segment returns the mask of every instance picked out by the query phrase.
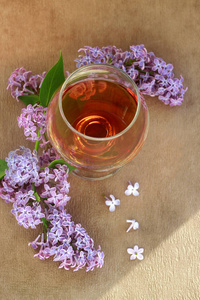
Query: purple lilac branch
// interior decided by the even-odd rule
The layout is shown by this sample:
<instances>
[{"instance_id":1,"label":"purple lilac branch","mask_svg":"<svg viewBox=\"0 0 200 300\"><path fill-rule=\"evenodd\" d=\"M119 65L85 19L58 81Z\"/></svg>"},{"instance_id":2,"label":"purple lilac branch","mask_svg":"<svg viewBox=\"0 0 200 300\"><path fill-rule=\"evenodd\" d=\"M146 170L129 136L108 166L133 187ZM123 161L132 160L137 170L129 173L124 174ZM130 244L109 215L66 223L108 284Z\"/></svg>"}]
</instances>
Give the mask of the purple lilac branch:
<instances>
[{"instance_id":1,"label":"purple lilac branch","mask_svg":"<svg viewBox=\"0 0 200 300\"><path fill-rule=\"evenodd\" d=\"M180 75L180 79L174 78L173 68L173 64L168 64L161 58L156 57L153 52L147 52L146 48L142 45L130 46L130 51L124 51L113 46L101 47L103 48L86 46L80 49L84 54L80 55L75 61L78 67L94 63L104 63L113 65L121 69L129 75L134 80L142 95L157 96L165 105L176 106L182 104L184 94L188 90L183 88L183 77Z\"/></svg>"},{"instance_id":2,"label":"purple lilac branch","mask_svg":"<svg viewBox=\"0 0 200 300\"><path fill-rule=\"evenodd\" d=\"M86 271L92 270L96 267L102 267L104 260L104 253L100 251L101 247L95 250L93 241L83 227L79 224L75 224L71 219L72 218L66 211L65 206L70 199L69 192L70 184L68 181L68 169L66 165L56 165L54 169L47 167L57 156L53 149L44 150L42 156L38 157L37 150L32 151L24 147L22 147L14 151L10 152L6 160L8 168L3 179L0 183L0 197L8 203L12 203L13 207L11 211L20 225L29 228L35 229L37 225L43 224L43 232L33 242L29 243L34 249L39 248L39 252L35 256L41 259L46 259L53 255L55 261L60 261L59 269L63 267L68 271L71 266L75 271L86 266Z\"/></svg>"},{"instance_id":3,"label":"purple lilac branch","mask_svg":"<svg viewBox=\"0 0 200 300\"><path fill-rule=\"evenodd\" d=\"M38 104L33 105L29 104L27 107L23 108L21 114L17 119L19 128L23 127L24 131L24 134L27 140L31 140L33 142L40 141L40 147L44 147L45 145L49 144L49 142L46 138L46 108Z\"/></svg>"},{"instance_id":4,"label":"purple lilac branch","mask_svg":"<svg viewBox=\"0 0 200 300\"><path fill-rule=\"evenodd\" d=\"M14 99L15 97L18 102L19 100L19 96L34 94L39 94L39 91L44 78L46 74L46 72L44 72L40 75L32 75L32 71L28 71L23 67L19 68L18 68L13 72L8 80L8 84L7 89L11 88L11 94Z\"/></svg>"},{"instance_id":5,"label":"purple lilac branch","mask_svg":"<svg viewBox=\"0 0 200 300\"><path fill-rule=\"evenodd\" d=\"M101 250L100 245L97 250L95 250L93 241L84 228L79 224L75 224L71 219L71 215L67 213L65 209L61 208L55 208L50 205L46 211L46 218L49 223L49 229L46 240L44 234L39 235L34 242L28 243L35 249L40 248L39 252L35 256L43 260L44 260L52 256L54 261L60 261L59 269L64 267L67 271L71 267L76 271L86 266L86 271L92 270L96 267L102 267L104 260L104 254Z\"/></svg>"}]
</instances>

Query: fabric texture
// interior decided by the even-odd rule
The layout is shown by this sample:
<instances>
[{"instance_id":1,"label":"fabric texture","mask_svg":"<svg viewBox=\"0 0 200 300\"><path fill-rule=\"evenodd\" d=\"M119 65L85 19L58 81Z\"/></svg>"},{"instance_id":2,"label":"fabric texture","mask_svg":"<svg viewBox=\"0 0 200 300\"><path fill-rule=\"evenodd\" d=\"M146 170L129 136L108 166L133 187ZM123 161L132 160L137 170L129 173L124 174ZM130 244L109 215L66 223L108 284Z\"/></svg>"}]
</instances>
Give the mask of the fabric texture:
<instances>
[{"instance_id":1,"label":"fabric texture","mask_svg":"<svg viewBox=\"0 0 200 300\"><path fill-rule=\"evenodd\" d=\"M24 103L17 103L6 89L9 76L17 68L22 66L36 74L48 71L58 59L62 49L65 70L71 72L77 68L74 61L78 56L78 49L86 45L97 46L115 45L125 51L132 45L144 44L146 48L173 65L175 74L184 76L184 84L188 87L183 104L179 107L166 106L156 98L145 97L149 109L150 123L148 138L140 153L114 176L102 181L92 182L70 175L70 193L71 199L66 207L76 223L80 222L94 240L96 247L100 244L105 254L105 263L103 268L87 273L83 270L76 272L58 269L58 263L51 260L42 261L34 257L35 251L27 244L37 237L38 230L27 230L19 226L11 212L11 205L0 200L0 226L1 230L0 241L0 300L34 300L97 299L102 300L125 299L164 299L199 299L200 293L199 277L200 271L200 249L199 152L199 74L200 42L199 38L200 26L200 2L195 0L170 0L166 1L158 0L125 1L121 0L109 1L68 0L46 1L0 0L1 14L0 39L0 88L1 92L0 111L0 158L4 159L10 151L22 145L32 148L33 144L25 140L23 130L18 128L17 121ZM127 249L136 245L144 249L144 260L131 261ZM108 196L112 194L121 201L114 212L109 212L102 193ZM132 183L139 182L139 197L124 195L129 179ZM126 219L139 221L139 229L126 232L129 226Z\"/></svg>"}]
</instances>

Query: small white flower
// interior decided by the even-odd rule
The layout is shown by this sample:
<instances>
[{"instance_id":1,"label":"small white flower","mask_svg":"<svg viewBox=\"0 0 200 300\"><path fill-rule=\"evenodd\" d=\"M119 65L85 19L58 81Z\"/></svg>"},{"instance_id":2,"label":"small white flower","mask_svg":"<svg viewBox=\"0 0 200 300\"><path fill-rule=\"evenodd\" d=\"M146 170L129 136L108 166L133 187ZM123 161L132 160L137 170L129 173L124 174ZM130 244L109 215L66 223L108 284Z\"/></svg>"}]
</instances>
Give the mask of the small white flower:
<instances>
[{"instance_id":1,"label":"small white flower","mask_svg":"<svg viewBox=\"0 0 200 300\"><path fill-rule=\"evenodd\" d=\"M135 231L136 230L139 228L139 223L135 221L135 219L132 220L128 220L125 222L130 223L131 223L131 224L127 230L126 232L129 232L132 227Z\"/></svg>"},{"instance_id":2,"label":"small white flower","mask_svg":"<svg viewBox=\"0 0 200 300\"><path fill-rule=\"evenodd\" d=\"M133 185L135 186L132 185L130 181L129 180L129 184L126 191L125 190L125 195L129 196L129 195L133 194L131 195L138 196L139 194L140 193L136 190L139 188L139 183L137 182Z\"/></svg>"},{"instance_id":3,"label":"small white flower","mask_svg":"<svg viewBox=\"0 0 200 300\"><path fill-rule=\"evenodd\" d=\"M120 205L120 200L118 199L114 199L116 198L112 195L110 195L111 200L109 200L106 196L105 199L106 199L105 203L108 207L109 205L109 210L110 212L114 212L115 210L115 205Z\"/></svg>"},{"instance_id":4,"label":"small white flower","mask_svg":"<svg viewBox=\"0 0 200 300\"><path fill-rule=\"evenodd\" d=\"M144 258L142 252L143 254L144 250L143 248L139 248L136 244L134 247L135 248L128 248L127 251L130 255L131 253L130 260L135 260L136 258L140 260L144 260L142 259Z\"/></svg>"}]
</instances>

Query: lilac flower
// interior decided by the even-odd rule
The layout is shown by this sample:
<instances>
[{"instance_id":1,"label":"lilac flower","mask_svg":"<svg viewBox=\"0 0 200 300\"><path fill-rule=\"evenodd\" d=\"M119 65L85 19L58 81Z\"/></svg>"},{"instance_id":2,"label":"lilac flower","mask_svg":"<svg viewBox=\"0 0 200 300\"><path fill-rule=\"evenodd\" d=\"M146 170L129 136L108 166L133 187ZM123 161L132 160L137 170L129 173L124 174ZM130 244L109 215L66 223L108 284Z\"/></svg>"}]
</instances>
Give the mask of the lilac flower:
<instances>
[{"instance_id":1,"label":"lilac flower","mask_svg":"<svg viewBox=\"0 0 200 300\"><path fill-rule=\"evenodd\" d=\"M174 98L170 99L170 104L168 105L173 106L177 106L182 104L183 100L184 99L180 97L178 98Z\"/></svg>"},{"instance_id":2,"label":"lilac flower","mask_svg":"<svg viewBox=\"0 0 200 300\"><path fill-rule=\"evenodd\" d=\"M39 234L36 239L28 244L30 246L31 245L33 249L37 249L38 248L38 244L37 241L39 240L40 236Z\"/></svg>"},{"instance_id":3,"label":"lilac flower","mask_svg":"<svg viewBox=\"0 0 200 300\"><path fill-rule=\"evenodd\" d=\"M106 199L105 203L108 207L109 205L109 210L110 212L114 212L115 210L115 205L120 205L120 200L118 199L114 199L116 198L112 195L110 195L111 200L109 200L106 196L105 199Z\"/></svg>"},{"instance_id":4,"label":"lilac flower","mask_svg":"<svg viewBox=\"0 0 200 300\"><path fill-rule=\"evenodd\" d=\"M54 148L53 148L48 145L48 149L43 150L42 154L39 158L39 163L40 167L44 167L47 166L53 161L60 158L60 156L55 152Z\"/></svg>"},{"instance_id":5,"label":"lilac flower","mask_svg":"<svg viewBox=\"0 0 200 300\"><path fill-rule=\"evenodd\" d=\"M40 177L42 177L44 181L44 183L46 183L52 179L56 178L55 177L55 175L54 174L50 174L50 171L48 167L46 167L43 172L40 172Z\"/></svg>"},{"instance_id":6,"label":"lilac flower","mask_svg":"<svg viewBox=\"0 0 200 300\"><path fill-rule=\"evenodd\" d=\"M138 59L142 58L142 59L147 57L147 51L143 44L134 46L130 46L130 50L131 49L133 53L135 58Z\"/></svg>"},{"instance_id":7,"label":"lilac flower","mask_svg":"<svg viewBox=\"0 0 200 300\"><path fill-rule=\"evenodd\" d=\"M131 195L138 196L139 194L140 193L136 190L139 188L139 184L137 181L134 185L134 187L130 181L129 180L129 184L125 192L125 195L129 196L129 195L133 194Z\"/></svg>"},{"instance_id":8,"label":"lilac flower","mask_svg":"<svg viewBox=\"0 0 200 300\"><path fill-rule=\"evenodd\" d=\"M55 169L53 169L45 168L44 172L40 172L39 174L39 178L43 178L42 179L44 183L43 189L41 189L41 197L45 199L45 203L51 204L57 206L55 207L63 206L63 208L70 199L68 195L70 185L67 179L68 179L68 169L66 165L61 165L57 164Z\"/></svg>"},{"instance_id":9,"label":"lilac flower","mask_svg":"<svg viewBox=\"0 0 200 300\"><path fill-rule=\"evenodd\" d=\"M130 255L131 253L130 260L135 260L137 258L139 260L143 260L143 257L144 259L142 252L143 254L144 250L143 248L139 248L136 244L134 247L135 248L128 248L127 251Z\"/></svg>"},{"instance_id":10,"label":"lilac flower","mask_svg":"<svg viewBox=\"0 0 200 300\"><path fill-rule=\"evenodd\" d=\"M52 203L56 205L54 206L59 206L63 204L62 202L63 198L63 194L59 193L59 194L55 192L53 192L51 197L46 200L47 203Z\"/></svg>"},{"instance_id":11,"label":"lilac flower","mask_svg":"<svg viewBox=\"0 0 200 300\"><path fill-rule=\"evenodd\" d=\"M150 77L149 72L144 73L146 74L140 74L140 77L143 82L147 82ZM139 71L138 72L139 74Z\"/></svg>"},{"instance_id":12,"label":"lilac flower","mask_svg":"<svg viewBox=\"0 0 200 300\"><path fill-rule=\"evenodd\" d=\"M127 72L130 77L134 80L138 77L139 73L139 71L135 69L134 65L130 66L132 67L127 68Z\"/></svg>"},{"instance_id":13,"label":"lilac flower","mask_svg":"<svg viewBox=\"0 0 200 300\"><path fill-rule=\"evenodd\" d=\"M38 94L43 80L46 74L46 72L45 72L41 75L37 75L33 76L31 71L27 71L26 69L22 67L23 68L17 68L11 75L8 81L8 84L7 89L10 88L12 97L17 99L18 102L19 100L19 96L27 95L32 94Z\"/></svg>"},{"instance_id":14,"label":"lilac flower","mask_svg":"<svg viewBox=\"0 0 200 300\"><path fill-rule=\"evenodd\" d=\"M35 229L37 225L38 225L43 222L42 221L41 219L46 216L42 212L41 207L39 203L34 203L32 207L28 205L17 205L17 203L15 203L13 204L13 208L11 211L17 220L19 225L21 225L25 227L26 229L30 227L33 229Z\"/></svg>"},{"instance_id":15,"label":"lilac flower","mask_svg":"<svg viewBox=\"0 0 200 300\"><path fill-rule=\"evenodd\" d=\"M2 183L3 187L2 191L7 193L11 194L15 191L14 190L10 185L9 187L9 184L4 181Z\"/></svg>"},{"instance_id":16,"label":"lilac flower","mask_svg":"<svg viewBox=\"0 0 200 300\"><path fill-rule=\"evenodd\" d=\"M100 247L96 251L94 248L94 242L80 223L75 225L70 216L63 207L70 198L67 194L69 190L69 185L67 181L68 175L68 170L66 166L56 165L56 171L52 169L48 170L45 168L39 172L40 185L36 188L40 196L39 201L32 189L31 178L24 184L15 183L14 187L8 185L4 177L4 186L2 185L1 189L3 194L10 193L13 197L13 209L11 211L17 220L19 225L29 228L35 229L40 223L47 224L44 228L44 232L38 236L35 241L28 243L35 249L39 248L39 252L35 256L43 260L52 256L54 261L60 261L59 269L63 267L67 270L72 267L76 271L86 266L86 271L93 270L96 266L101 268L104 262L104 255ZM31 152L20 149L23 157L32 159ZM15 153L11 156L16 165L16 160L19 161L19 153ZM20 168L26 168L27 164L24 161ZM48 209L42 206L45 201ZM46 190L47 199L43 198ZM62 189L62 183L64 183L64 189ZM59 208L55 208L55 204L59 206ZM10 160L8 164L10 168Z\"/></svg>"},{"instance_id":17,"label":"lilac flower","mask_svg":"<svg viewBox=\"0 0 200 300\"><path fill-rule=\"evenodd\" d=\"M19 186L23 186L23 185L28 183L29 182L33 182L37 181L38 177L39 166L38 165L38 160L36 152L31 153L30 149L23 147L20 148L15 150L16 151L11 151L8 156L9 157L4 160L6 161L8 166L8 170L5 170L5 174L6 174L4 178L6 182L9 182L10 186L14 188L18 185Z\"/></svg>"},{"instance_id":18,"label":"lilac flower","mask_svg":"<svg viewBox=\"0 0 200 300\"><path fill-rule=\"evenodd\" d=\"M0 187L0 197L5 200L6 203L14 203L15 199L13 195L14 194L10 194L6 192L5 193L2 187Z\"/></svg>"},{"instance_id":19,"label":"lilac flower","mask_svg":"<svg viewBox=\"0 0 200 300\"><path fill-rule=\"evenodd\" d=\"M16 191L15 196L15 201L17 205L26 205L30 199L32 200L36 200L34 195L34 191L33 190L29 190L26 188L26 189L22 190L24 189L18 189L18 191Z\"/></svg>"},{"instance_id":20,"label":"lilac flower","mask_svg":"<svg viewBox=\"0 0 200 300\"><path fill-rule=\"evenodd\" d=\"M11 212L16 218L17 220L18 216L18 215L20 211L19 211L21 207L19 206L15 203L13 205L13 210L12 208Z\"/></svg>"},{"instance_id":21,"label":"lilac flower","mask_svg":"<svg viewBox=\"0 0 200 300\"><path fill-rule=\"evenodd\" d=\"M56 188L55 186L52 187L48 184L44 184L44 189L42 193L41 192L41 197L42 197L44 198L53 196L54 192L55 194Z\"/></svg>"},{"instance_id":22,"label":"lilac flower","mask_svg":"<svg viewBox=\"0 0 200 300\"><path fill-rule=\"evenodd\" d=\"M68 178L68 169L66 165L61 165L57 164L55 169L53 169L53 171L55 175L55 181L59 181L62 182Z\"/></svg>"},{"instance_id":23,"label":"lilac flower","mask_svg":"<svg viewBox=\"0 0 200 300\"><path fill-rule=\"evenodd\" d=\"M38 220L44 218L45 216L44 212L42 212L42 208L40 204L38 203L34 203L33 206L32 211L32 215L34 220Z\"/></svg>"},{"instance_id":24,"label":"lilac flower","mask_svg":"<svg viewBox=\"0 0 200 300\"><path fill-rule=\"evenodd\" d=\"M57 244L60 240L60 237L63 232L63 229L61 228L59 228L55 233L51 232L49 234L49 239L53 240L52 241L52 245L53 245Z\"/></svg>"},{"instance_id":25,"label":"lilac flower","mask_svg":"<svg viewBox=\"0 0 200 300\"><path fill-rule=\"evenodd\" d=\"M159 74L162 74L162 70L165 68L166 64L162 59L156 58L154 60L154 64L152 68L153 71L158 71Z\"/></svg>"},{"instance_id":26,"label":"lilac flower","mask_svg":"<svg viewBox=\"0 0 200 300\"><path fill-rule=\"evenodd\" d=\"M43 151L42 158L39 160L36 152L31 153L30 149L22 148L10 152L7 159L8 170L6 170L6 174L1 182L0 189L0 194L8 202L13 202L13 207L11 211L20 225L27 229L30 228L35 229L39 224L43 224L43 232L33 242L29 243L34 249L39 248L39 252L34 255L43 260L48 259L51 255L54 261L59 261L59 268L63 267L67 270L72 267L76 271L86 266L86 271L92 270L96 267L101 268L104 262L104 255L100 247L96 251L94 247L94 242L84 228L80 224L76 224L71 220L71 216L66 211L64 207L70 198L68 195L70 185L68 181L68 169L66 165L57 164L55 169L51 168L49 169L46 165L56 156L55 152L50 149L49 151ZM40 169L39 162L43 165L43 169ZM30 113L33 107L27 107Z\"/></svg>"},{"instance_id":27,"label":"lilac flower","mask_svg":"<svg viewBox=\"0 0 200 300\"><path fill-rule=\"evenodd\" d=\"M139 89L142 94L149 95L153 97L158 96L160 100L169 105L172 106L180 105L183 101L183 97L187 89L183 89L182 80L182 76L181 79L174 78L173 68L173 64L167 64L162 58L157 58L153 52L147 52L146 48L142 45L134 45L129 47L131 51L123 51L114 46L108 46L100 48L95 46L94 48L87 46L78 50L84 52L84 55L79 55L78 59L74 60L77 62L77 67L79 67L87 64L98 63L107 63L115 66L121 69L129 75L135 82ZM170 96L166 100L165 94L168 90L171 92Z\"/></svg>"},{"instance_id":28,"label":"lilac flower","mask_svg":"<svg viewBox=\"0 0 200 300\"><path fill-rule=\"evenodd\" d=\"M69 193L70 184L67 180L63 180L62 185L61 183L60 187L61 185L60 192L64 194L65 192L66 194Z\"/></svg>"},{"instance_id":29,"label":"lilac flower","mask_svg":"<svg viewBox=\"0 0 200 300\"><path fill-rule=\"evenodd\" d=\"M54 261L59 261L60 263L59 268L64 268L68 271L71 267L76 271L86 266L86 271L92 270L96 267L102 267L104 262L104 253L102 252L100 246L96 251L94 248L94 243L84 228L80 224L76 224L71 220L71 216L67 213L65 209L56 209L49 204L49 208L46 212L46 218L49 223L49 230L47 233L46 241L43 234L36 238L36 240L28 244L35 249L40 248L38 253L34 255L41 259L46 259L52 256Z\"/></svg>"},{"instance_id":30,"label":"lilac flower","mask_svg":"<svg viewBox=\"0 0 200 300\"><path fill-rule=\"evenodd\" d=\"M139 224L136 220L135 222L135 219L131 220L127 220L126 222L131 223L131 224L127 230L126 232L128 232L132 229L130 228L133 228L133 230L137 230L139 228Z\"/></svg>"},{"instance_id":31,"label":"lilac flower","mask_svg":"<svg viewBox=\"0 0 200 300\"><path fill-rule=\"evenodd\" d=\"M27 107L22 109L22 111L21 115L17 118L18 122L18 126L21 128L22 126L24 129L24 135L26 136L27 140L30 140L34 142L38 141L42 141L44 143L40 143L40 146L43 147L50 141L46 140L45 134L46 130L46 110L47 109L42 106L37 104L33 105L29 104ZM38 132L40 132L40 135L38 135Z\"/></svg>"}]
</instances>

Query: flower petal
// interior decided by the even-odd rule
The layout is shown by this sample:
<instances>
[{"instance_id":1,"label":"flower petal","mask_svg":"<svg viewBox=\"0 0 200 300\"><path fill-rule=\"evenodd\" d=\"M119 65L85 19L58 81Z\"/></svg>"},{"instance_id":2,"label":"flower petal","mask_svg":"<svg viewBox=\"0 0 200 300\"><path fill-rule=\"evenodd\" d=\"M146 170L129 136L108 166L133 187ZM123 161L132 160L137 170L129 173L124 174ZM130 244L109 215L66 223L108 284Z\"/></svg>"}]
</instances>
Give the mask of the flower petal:
<instances>
[{"instance_id":1,"label":"flower petal","mask_svg":"<svg viewBox=\"0 0 200 300\"><path fill-rule=\"evenodd\" d=\"M108 200L106 200L105 203L108 207L109 206L113 204L112 201Z\"/></svg>"},{"instance_id":2,"label":"flower petal","mask_svg":"<svg viewBox=\"0 0 200 300\"><path fill-rule=\"evenodd\" d=\"M139 192L138 191L134 189L132 193L134 196L139 196Z\"/></svg>"},{"instance_id":3,"label":"flower petal","mask_svg":"<svg viewBox=\"0 0 200 300\"><path fill-rule=\"evenodd\" d=\"M130 183L127 188L128 190L132 190L133 189L133 185Z\"/></svg>"},{"instance_id":4,"label":"flower petal","mask_svg":"<svg viewBox=\"0 0 200 300\"><path fill-rule=\"evenodd\" d=\"M120 205L120 200L118 199L116 199L114 203L116 205Z\"/></svg>"},{"instance_id":5,"label":"flower petal","mask_svg":"<svg viewBox=\"0 0 200 300\"><path fill-rule=\"evenodd\" d=\"M111 212L114 212L115 210L115 205L113 204L111 204L109 208L110 213Z\"/></svg>"},{"instance_id":6,"label":"flower petal","mask_svg":"<svg viewBox=\"0 0 200 300\"><path fill-rule=\"evenodd\" d=\"M129 254L134 254L134 252L133 248L128 248L127 251Z\"/></svg>"},{"instance_id":7,"label":"flower petal","mask_svg":"<svg viewBox=\"0 0 200 300\"><path fill-rule=\"evenodd\" d=\"M144 256L140 253L138 253L137 256L138 260L143 260Z\"/></svg>"},{"instance_id":8,"label":"flower petal","mask_svg":"<svg viewBox=\"0 0 200 300\"><path fill-rule=\"evenodd\" d=\"M137 246L139 245L135 245L133 249L135 251L133 252L138 252L139 247Z\"/></svg>"},{"instance_id":9,"label":"flower petal","mask_svg":"<svg viewBox=\"0 0 200 300\"><path fill-rule=\"evenodd\" d=\"M134 254L133 254L130 256L130 260L135 260L137 256Z\"/></svg>"},{"instance_id":10,"label":"flower petal","mask_svg":"<svg viewBox=\"0 0 200 300\"><path fill-rule=\"evenodd\" d=\"M137 181L134 185L134 188L137 189L139 188L139 183Z\"/></svg>"},{"instance_id":11,"label":"flower petal","mask_svg":"<svg viewBox=\"0 0 200 300\"><path fill-rule=\"evenodd\" d=\"M138 249L137 253L138 252L140 254L144 252L144 250L145 249L142 248Z\"/></svg>"},{"instance_id":12,"label":"flower petal","mask_svg":"<svg viewBox=\"0 0 200 300\"><path fill-rule=\"evenodd\" d=\"M115 199L114 195L110 195L110 198L113 200L111 201L115 201Z\"/></svg>"},{"instance_id":13,"label":"flower petal","mask_svg":"<svg viewBox=\"0 0 200 300\"><path fill-rule=\"evenodd\" d=\"M135 222L133 226L134 231L135 230L139 228L139 223L137 222Z\"/></svg>"},{"instance_id":14,"label":"flower petal","mask_svg":"<svg viewBox=\"0 0 200 300\"><path fill-rule=\"evenodd\" d=\"M129 196L129 194L130 196L132 191L128 189L125 191L125 195Z\"/></svg>"}]
</instances>

